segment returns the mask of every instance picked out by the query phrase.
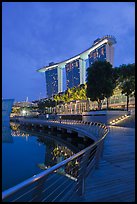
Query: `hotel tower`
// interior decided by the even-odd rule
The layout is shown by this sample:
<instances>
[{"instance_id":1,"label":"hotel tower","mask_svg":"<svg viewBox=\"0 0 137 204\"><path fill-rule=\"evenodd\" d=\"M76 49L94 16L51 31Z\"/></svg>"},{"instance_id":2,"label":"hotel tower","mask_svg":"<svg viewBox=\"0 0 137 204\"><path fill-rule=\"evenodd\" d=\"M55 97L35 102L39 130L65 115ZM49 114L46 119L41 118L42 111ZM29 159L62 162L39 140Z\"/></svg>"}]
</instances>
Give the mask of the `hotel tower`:
<instances>
[{"instance_id":1,"label":"hotel tower","mask_svg":"<svg viewBox=\"0 0 137 204\"><path fill-rule=\"evenodd\" d=\"M45 72L46 85L47 97L51 97L56 94L60 92L64 92L67 88L71 88L78 85L86 83L86 71L89 66L94 62L99 60L100 61L105 61L105 60L109 62L113 65L114 61L114 46L113 46L116 42L115 36L107 35L101 38L97 38L93 43L91 47L77 55L66 60L56 63L51 62L49 65L44 67L37 70L39 72Z\"/></svg>"}]
</instances>

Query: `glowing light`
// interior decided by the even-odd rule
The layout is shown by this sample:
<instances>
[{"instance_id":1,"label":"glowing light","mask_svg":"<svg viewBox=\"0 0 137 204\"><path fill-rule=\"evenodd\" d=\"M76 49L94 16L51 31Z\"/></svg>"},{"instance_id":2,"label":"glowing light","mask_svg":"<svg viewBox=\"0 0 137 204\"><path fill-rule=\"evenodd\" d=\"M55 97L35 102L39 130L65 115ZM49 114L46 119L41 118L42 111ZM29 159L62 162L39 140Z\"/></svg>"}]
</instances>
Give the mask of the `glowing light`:
<instances>
[{"instance_id":1,"label":"glowing light","mask_svg":"<svg viewBox=\"0 0 137 204\"><path fill-rule=\"evenodd\" d=\"M78 164L78 161L76 160L75 164Z\"/></svg>"},{"instance_id":2,"label":"glowing light","mask_svg":"<svg viewBox=\"0 0 137 204\"><path fill-rule=\"evenodd\" d=\"M26 114L26 110L22 110L22 114L25 115Z\"/></svg>"}]
</instances>

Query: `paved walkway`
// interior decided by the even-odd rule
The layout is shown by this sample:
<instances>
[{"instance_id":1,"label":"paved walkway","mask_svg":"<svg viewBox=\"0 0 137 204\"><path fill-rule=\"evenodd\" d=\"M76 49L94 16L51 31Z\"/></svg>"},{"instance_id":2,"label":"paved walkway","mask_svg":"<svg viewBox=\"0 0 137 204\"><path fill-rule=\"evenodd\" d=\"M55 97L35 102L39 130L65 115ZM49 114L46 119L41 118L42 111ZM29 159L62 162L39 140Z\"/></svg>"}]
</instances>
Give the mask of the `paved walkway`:
<instances>
[{"instance_id":1,"label":"paved walkway","mask_svg":"<svg viewBox=\"0 0 137 204\"><path fill-rule=\"evenodd\" d=\"M135 202L135 130L134 128L110 126L110 131L105 141L104 152L103 158L101 160L99 169L96 169L93 174L88 176L85 183L85 195L80 198L78 197L73 197L70 202L74 201L75 202Z\"/></svg>"}]
</instances>

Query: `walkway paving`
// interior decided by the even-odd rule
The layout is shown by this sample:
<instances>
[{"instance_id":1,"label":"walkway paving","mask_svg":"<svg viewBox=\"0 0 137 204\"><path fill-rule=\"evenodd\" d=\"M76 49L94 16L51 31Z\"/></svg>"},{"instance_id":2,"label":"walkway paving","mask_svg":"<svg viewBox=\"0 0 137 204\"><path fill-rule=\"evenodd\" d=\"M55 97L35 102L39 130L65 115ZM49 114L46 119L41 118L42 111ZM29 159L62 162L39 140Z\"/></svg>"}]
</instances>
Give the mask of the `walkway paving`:
<instances>
[{"instance_id":1,"label":"walkway paving","mask_svg":"<svg viewBox=\"0 0 137 204\"><path fill-rule=\"evenodd\" d=\"M127 127L120 127L110 126L110 131L105 141L104 152L103 158L100 161L100 167L95 170L93 174L88 176L85 183L85 195L81 197L75 196L71 198L70 202L74 201L75 202L135 202L135 129ZM129 121L127 121L127 126L129 126Z\"/></svg>"}]
</instances>

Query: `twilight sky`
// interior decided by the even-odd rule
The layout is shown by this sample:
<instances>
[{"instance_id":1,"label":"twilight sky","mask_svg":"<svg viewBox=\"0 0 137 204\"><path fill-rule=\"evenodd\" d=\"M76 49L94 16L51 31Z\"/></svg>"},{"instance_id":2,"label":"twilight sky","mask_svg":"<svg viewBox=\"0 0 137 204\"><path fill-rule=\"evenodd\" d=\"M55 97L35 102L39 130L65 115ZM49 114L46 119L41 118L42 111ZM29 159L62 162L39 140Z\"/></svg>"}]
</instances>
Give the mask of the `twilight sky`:
<instances>
[{"instance_id":1,"label":"twilight sky","mask_svg":"<svg viewBox=\"0 0 137 204\"><path fill-rule=\"evenodd\" d=\"M13 98L17 101L25 101L27 96L29 101L36 100L42 97L46 97L45 92L45 77L44 73L35 72L36 70L45 66L50 62L57 62L65 60L76 55L90 47L95 39L99 37L103 37L105 35L114 35L117 41L115 45L114 58L114 66L118 66L122 64L135 63L135 2L9 2L3 2L2 5L2 98Z\"/></svg>"}]
</instances>

